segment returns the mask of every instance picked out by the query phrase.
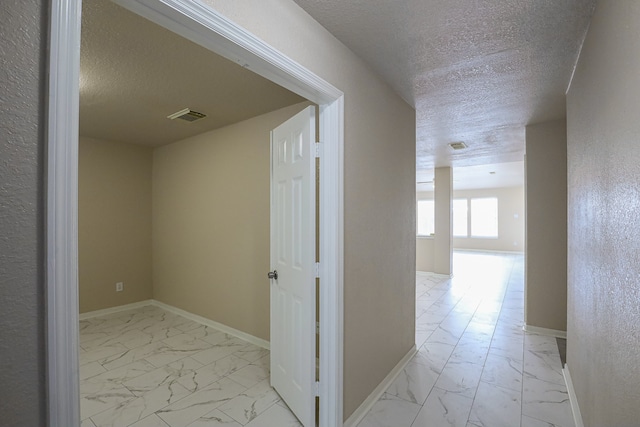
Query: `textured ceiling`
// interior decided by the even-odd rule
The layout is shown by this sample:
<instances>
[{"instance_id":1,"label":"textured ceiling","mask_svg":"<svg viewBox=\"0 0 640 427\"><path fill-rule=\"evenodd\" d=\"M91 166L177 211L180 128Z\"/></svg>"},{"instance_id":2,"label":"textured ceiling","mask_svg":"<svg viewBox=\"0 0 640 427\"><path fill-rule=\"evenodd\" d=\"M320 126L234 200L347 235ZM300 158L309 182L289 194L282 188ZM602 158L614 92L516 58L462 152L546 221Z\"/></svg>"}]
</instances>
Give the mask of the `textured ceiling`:
<instances>
[{"instance_id":1,"label":"textured ceiling","mask_svg":"<svg viewBox=\"0 0 640 427\"><path fill-rule=\"evenodd\" d=\"M405 100L416 108L417 132L417 171L440 166L463 166L522 161L524 152L524 125L565 117L565 94L596 0L294 0L353 51L370 64ZM463 140L469 148L454 153L446 144Z\"/></svg>"},{"instance_id":2,"label":"textured ceiling","mask_svg":"<svg viewBox=\"0 0 640 427\"><path fill-rule=\"evenodd\" d=\"M80 96L80 135L109 140L156 146L165 144L240 121L303 101L301 97L209 51L106 0L83 0L82 23ZM186 108L207 114L207 118L191 123L180 120L169 120L165 116Z\"/></svg>"}]
</instances>

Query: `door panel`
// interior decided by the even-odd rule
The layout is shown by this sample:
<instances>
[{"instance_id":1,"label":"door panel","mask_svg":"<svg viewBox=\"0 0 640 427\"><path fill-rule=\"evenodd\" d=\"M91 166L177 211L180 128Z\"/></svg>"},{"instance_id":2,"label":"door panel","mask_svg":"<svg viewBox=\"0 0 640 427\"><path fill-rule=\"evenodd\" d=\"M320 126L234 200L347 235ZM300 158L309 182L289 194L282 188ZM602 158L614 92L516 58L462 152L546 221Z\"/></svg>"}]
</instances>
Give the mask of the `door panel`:
<instances>
[{"instance_id":1,"label":"door panel","mask_svg":"<svg viewBox=\"0 0 640 427\"><path fill-rule=\"evenodd\" d=\"M277 278L271 279L271 384L276 390L305 427L313 427L315 423L315 303L315 232L316 228L315 161L315 107L308 107L272 131L271 138L272 155L271 168L271 268L277 271Z\"/></svg>"}]
</instances>

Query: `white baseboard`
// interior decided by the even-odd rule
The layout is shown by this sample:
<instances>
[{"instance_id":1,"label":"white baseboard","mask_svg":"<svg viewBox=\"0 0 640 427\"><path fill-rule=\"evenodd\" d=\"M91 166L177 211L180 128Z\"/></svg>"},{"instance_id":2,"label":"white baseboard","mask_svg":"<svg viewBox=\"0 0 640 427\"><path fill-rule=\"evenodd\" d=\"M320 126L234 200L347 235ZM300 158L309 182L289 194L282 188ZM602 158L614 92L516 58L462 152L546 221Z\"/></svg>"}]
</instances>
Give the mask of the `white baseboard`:
<instances>
[{"instance_id":1,"label":"white baseboard","mask_svg":"<svg viewBox=\"0 0 640 427\"><path fill-rule=\"evenodd\" d=\"M152 299L133 303L84 313L79 315L79 320L83 320L95 317L102 316L139 308L150 305L153 305L201 324L207 326L217 329L223 332L241 339L250 343L269 350L271 344L267 341L228 326L194 314L162 302Z\"/></svg>"},{"instance_id":2,"label":"white baseboard","mask_svg":"<svg viewBox=\"0 0 640 427\"><path fill-rule=\"evenodd\" d=\"M512 254L524 255L524 251L520 251L514 250L515 251L502 250L480 249L475 249L457 248L453 248L454 253L455 252L469 252L490 253L503 254L507 254L514 255Z\"/></svg>"},{"instance_id":3,"label":"white baseboard","mask_svg":"<svg viewBox=\"0 0 640 427\"><path fill-rule=\"evenodd\" d=\"M523 329L525 332L538 335L552 336L555 337L565 339L567 338L567 332L558 330L552 329L543 328L524 324Z\"/></svg>"},{"instance_id":4,"label":"white baseboard","mask_svg":"<svg viewBox=\"0 0 640 427\"><path fill-rule=\"evenodd\" d=\"M584 427L584 425L576 395L575 391L570 374L568 364L565 365L562 371L567 389L570 401L575 427Z\"/></svg>"},{"instance_id":5,"label":"white baseboard","mask_svg":"<svg viewBox=\"0 0 640 427\"><path fill-rule=\"evenodd\" d=\"M152 305L154 300L146 300L114 307L83 313L79 315L79 320L84 320L95 317L102 316L125 311L132 309L136 309L145 306Z\"/></svg>"},{"instance_id":6,"label":"white baseboard","mask_svg":"<svg viewBox=\"0 0 640 427\"><path fill-rule=\"evenodd\" d=\"M380 398L389 386L396 378L406 365L414 356L417 352L415 344L409 351L388 374L365 400L344 423L342 427L353 427L357 426Z\"/></svg>"},{"instance_id":7,"label":"white baseboard","mask_svg":"<svg viewBox=\"0 0 640 427\"><path fill-rule=\"evenodd\" d=\"M184 310L156 300L151 300L151 304L170 312L184 317L195 322L217 329L223 332L241 339L250 343L268 350L270 349L270 342L241 331L220 323L214 321L198 315L193 314Z\"/></svg>"},{"instance_id":8,"label":"white baseboard","mask_svg":"<svg viewBox=\"0 0 640 427\"><path fill-rule=\"evenodd\" d=\"M421 276L434 276L439 277L444 279L448 279L453 277L453 274L448 275L446 274L441 274L432 272L424 271L416 271L416 275Z\"/></svg>"}]
</instances>

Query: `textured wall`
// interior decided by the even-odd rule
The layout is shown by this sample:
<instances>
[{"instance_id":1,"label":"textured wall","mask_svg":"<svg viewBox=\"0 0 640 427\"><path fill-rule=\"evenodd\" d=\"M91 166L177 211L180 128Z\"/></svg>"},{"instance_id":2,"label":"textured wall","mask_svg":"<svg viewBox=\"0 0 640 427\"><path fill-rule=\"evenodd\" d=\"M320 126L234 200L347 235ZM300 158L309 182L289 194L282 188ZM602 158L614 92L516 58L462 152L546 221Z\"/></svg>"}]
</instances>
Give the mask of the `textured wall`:
<instances>
[{"instance_id":1,"label":"textured wall","mask_svg":"<svg viewBox=\"0 0 640 427\"><path fill-rule=\"evenodd\" d=\"M638 101L640 90L640 1L599 1L567 99L568 141L568 218L569 238L568 279L569 283L567 359L585 426L638 426L640 421L640 362L640 204L640 107Z\"/></svg>"},{"instance_id":2,"label":"textured wall","mask_svg":"<svg viewBox=\"0 0 640 427\"><path fill-rule=\"evenodd\" d=\"M153 278L155 299L234 328L269 341L270 309L270 287L266 274L270 269L270 131L309 105L305 103L289 107L155 149L153 172Z\"/></svg>"},{"instance_id":3,"label":"textured wall","mask_svg":"<svg viewBox=\"0 0 640 427\"><path fill-rule=\"evenodd\" d=\"M85 138L80 138L79 151L78 237L79 275L79 299L80 313L122 305L152 298L151 245L151 202L152 148L143 146ZM115 282L124 282L123 292L115 292Z\"/></svg>"},{"instance_id":4,"label":"textured wall","mask_svg":"<svg viewBox=\"0 0 640 427\"><path fill-rule=\"evenodd\" d=\"M0 326L0 424L4 426L21 427L45 426L44 288L43 237L44 107L46 28L45 21L48 2L31 0L0 2Z\"/></svg>"},{"instance_id":5,"label":"textured wall","mask_svg":"<svg viewBox=\"0 0 640 427\"><path fill-rule=\"evenodd\" d=\"M564 331L566 330L567 296L567 145L565 119L526 126L526 217L527 239L526 245L525 314L526 325Z\"/></svg>"},{"instance_id":6,"label":"textured wall","mask_svg":"<svg viewBox=\"0 0 640 427\"><path fill-rule=\"evenodd\" d=\"M345 292L344 415L349 416L364 400L387 374L414 345L415 277L415 111L404 102L361 61L291 0L204 0L208 4L343 91L345 96Z\"/></svg>"}]
</instances>

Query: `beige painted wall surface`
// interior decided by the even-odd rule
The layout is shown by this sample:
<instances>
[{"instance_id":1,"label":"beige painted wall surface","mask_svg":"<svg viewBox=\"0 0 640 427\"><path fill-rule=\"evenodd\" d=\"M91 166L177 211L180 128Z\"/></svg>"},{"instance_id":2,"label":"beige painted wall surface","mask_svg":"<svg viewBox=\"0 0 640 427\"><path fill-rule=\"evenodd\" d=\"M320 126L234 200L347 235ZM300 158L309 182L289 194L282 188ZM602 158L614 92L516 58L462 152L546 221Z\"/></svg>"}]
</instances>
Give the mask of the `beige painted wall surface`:
<instances>
[{"instance_id":1,"label":"beige painted wall surface","mask_svg":"<svg viewBox=\"0 0 640 427\"><path fill-rule=\"evenodd\" d=\"M345 92L345 280L344 301L345 319L344 390L344 414L347 418L365 399L388 373L414 345L415 271L415 111L400 98L359 59L291 0L204 0L209 5Z\"/></svg>"},{"instance_id":2,"label":"beige painted wall surface","mask_svg":"<svg viewBox=\"0 0 640 427\"><path fill-rule=\"evenodd\" d=\"M153 264L154 298L158 300L269 341L269 281L266 276L270 268L270 177L270 131L308 105L304 103L289 107L236 124L155 149L153 155Z\"/></svg>"},{"instance_id":3,"label":"beige painted wall surface","mask_svg":"<svg viewBox=\"0 0 640 427\"><path fill-rule=\"evenodd\" d=\"M567 191L566 122L562 120L526 126L526 186L527 208L526 217L527 237L525 261L526 265L525 292L525 321L527 325L563 331L566 331L567 259Z\"/></svg>"},{"instance_id":4,"label":"beige painted wall surface","mask_svg":"<svg viewBox=\"0 0 640 427\"><path fill-rule=\"evenodd\" d=\"M129 144L99 140L81 137L79 147L79 210L78 217L79 271L79 299L80 313L122 305L152 298L151 263L151 184L152 152L150 148ZM115 291L115 282L124 282L124 290L120 293Z\"/></svg>"},{"instance_id":5,"label":"beige painted wall surface","mask_svg":"<svg viewBox=\"0 0 640 427\"><path fill-rule=\"evenodd\" d=\"M451 275L453 272L453 253L452 220L453 176L451 167L440 167L435 169L434 174L435 187L434 192L434 262L434 272L438 274Z\"/></svg>"},{"instance_id":6,"label":"beige painted wall surface","mask_svg":"<svg viewBox=\"0 0 640 427\"><path fill-rule=\"evenodd\" d=\"M434 245L435 243L433 237L417 237L416 242L416 270L426 272L434 272Z\"/></svg>"},{"instance_id":7,"label":"beige painted wall surface","mask_svg":"<svg viewBox=\"0 0 640 427\"><path fill-rule=\"evenodd\" d=\"M585 426L637 426L640 422L640 328L640 179L640 154L638 138L640 128L638 95L640 91L640 1L599 1L579 61L567 100L568 140L568 224L569 234L568 281L569 285L567 359Z\"/></svg>"},{"instance_id":8,"label":"beige painted wall surface","mask_svg":"<svg viewBox=\"0 0 640 427\"><path fill-rule=\"evenodd\" d=\"M454 199L463 198L473 198L496 197L498 200L498 238L494 239L478 238L461 238L453 237L453 243L454 249L464 249L498 251L511 251L524 252L525 213L524 208L524 187L510 187L508 188L482 189L472 190L462 190L454 191ZM518 215L516 219L514 215Z\"/></svg>"}]
</instances>

